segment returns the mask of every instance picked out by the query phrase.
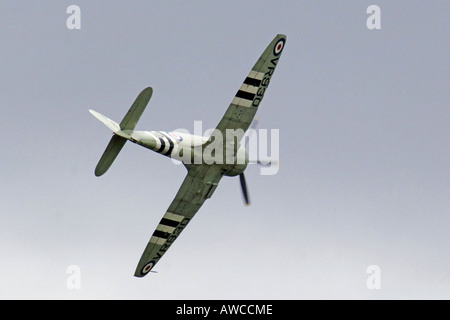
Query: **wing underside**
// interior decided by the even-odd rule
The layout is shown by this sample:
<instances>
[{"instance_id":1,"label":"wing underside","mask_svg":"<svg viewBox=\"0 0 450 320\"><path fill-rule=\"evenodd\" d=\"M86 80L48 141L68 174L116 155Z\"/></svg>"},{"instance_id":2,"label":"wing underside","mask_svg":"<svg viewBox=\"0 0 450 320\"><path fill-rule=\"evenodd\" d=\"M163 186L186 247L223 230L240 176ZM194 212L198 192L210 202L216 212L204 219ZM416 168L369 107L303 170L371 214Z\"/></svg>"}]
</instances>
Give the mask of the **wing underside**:
<instances>
[{"instance_id":1,"label":"wing underside","mask_svg":"<svg viewBox=\"0 0 450 320\"><path fill-rule=\"evenodd\" d=\"M245 132L249 127L252 122L265 93L278 62L286 41L286 35L279 34L275 37L262 54L255 64L237 92L226 112L216 128L220 131L225 138L226 129L241 129Z\"/></svg>"},{"instance_id":2,"label":"wing underside","mask_svg":"<svg viewBox=\"0 0 450 320\"><path fill-rule=\"evenodd\" d=\"M219 170L214 166L199 165L195 167L190 168L177 194L152 235L142 255L135 272L135 277L142 277L148 274L154 266L166 252L201 207L206 199L210 198L215 190L222 176Z\"/></svg>"}]
</instances>

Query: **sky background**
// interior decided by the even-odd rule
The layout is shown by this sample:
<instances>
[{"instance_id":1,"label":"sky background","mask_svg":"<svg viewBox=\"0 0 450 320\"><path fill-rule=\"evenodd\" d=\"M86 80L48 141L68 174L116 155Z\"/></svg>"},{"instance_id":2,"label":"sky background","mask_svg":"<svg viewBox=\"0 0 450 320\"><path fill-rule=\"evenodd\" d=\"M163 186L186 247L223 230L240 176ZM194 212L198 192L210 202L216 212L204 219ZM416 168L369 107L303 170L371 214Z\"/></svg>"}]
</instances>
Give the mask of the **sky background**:
<instances>
[{"instance_id":1,"label":"sky background","mask_svg":"<svg viewBox=\"0 0 450 320\"><path fill-rule=\"evenodd\" d=\"M450 299L450 180L449 43L448 1L82 1L5 1L0 2L0 123L2 142L0 150L0 299ZM87 111L92 108L119 122L143 87L152 86L155 92L136 129L141 130L169 130L184 128L193 132L195 120L202 120L204 130L215 127L256 60L277 33L287 34L286 46L257 115L260 129L280 129L280 169L277 175L263 176L257 166L248 166L246 174L252 205L244 207L238 178L223 178L213 197L208 200L155 268L158 273L135 279L134 270L149 239L185 177L186 169L157 154L129 142L104 177L94 177L95 167L112 134ZM368 30L366 8L373 3L381 7L381 30ZM81 30L68 30L66 8L73 3L81 8ZM68 266L79 266L81 286L78 291L67 288ZM381 289L369 290L367 267L375 265L380 268Z\"/></svg>"}]
</instances>

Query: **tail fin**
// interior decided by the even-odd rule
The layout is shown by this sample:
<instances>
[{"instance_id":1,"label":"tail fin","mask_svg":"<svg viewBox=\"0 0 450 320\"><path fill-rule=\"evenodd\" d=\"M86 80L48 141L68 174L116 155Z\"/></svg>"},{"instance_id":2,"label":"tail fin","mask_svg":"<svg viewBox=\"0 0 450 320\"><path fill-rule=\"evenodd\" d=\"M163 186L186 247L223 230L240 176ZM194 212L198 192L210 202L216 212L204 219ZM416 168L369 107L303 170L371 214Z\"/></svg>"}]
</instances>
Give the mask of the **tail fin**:
<instances>
[{"instance_id":1,"label":"tail fin","mask_svg":"<svg viewBox=\"0 0 450 320\"><path fill-rule=\"evenodd\" d=\"M111 139L96 167L95 172L95 176L102 176L109 168L125 144L127 140L131 138L131 134L147 105L152 95L153 91L151 87L147 87L141 92L119 125L119 124L95 111L89 110L94 116L112 130L115 134Z\"/></svg>"}]
</instances>

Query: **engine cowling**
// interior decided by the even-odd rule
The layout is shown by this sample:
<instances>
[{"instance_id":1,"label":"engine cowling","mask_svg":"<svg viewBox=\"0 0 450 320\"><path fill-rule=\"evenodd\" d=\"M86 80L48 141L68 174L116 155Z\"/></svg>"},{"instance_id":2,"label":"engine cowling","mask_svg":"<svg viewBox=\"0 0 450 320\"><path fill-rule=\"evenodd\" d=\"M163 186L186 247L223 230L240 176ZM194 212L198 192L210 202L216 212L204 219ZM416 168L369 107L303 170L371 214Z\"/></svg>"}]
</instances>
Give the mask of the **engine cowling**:
<instances>
[{"instance_id":1,"label":"engine cowling","mask_svg":"<svg viewBox=\"0 0 450 320\"><path fill-rule=\"evenodd\" d=\"M228 159L224 165L223 163L224 169L224 175L229 176L235 176L239 175L244 172L248 164L248 154L245 148L241 145L236 155L233 160L235 160L231 163L230 159Z\"/></svg>"}]
</instances>

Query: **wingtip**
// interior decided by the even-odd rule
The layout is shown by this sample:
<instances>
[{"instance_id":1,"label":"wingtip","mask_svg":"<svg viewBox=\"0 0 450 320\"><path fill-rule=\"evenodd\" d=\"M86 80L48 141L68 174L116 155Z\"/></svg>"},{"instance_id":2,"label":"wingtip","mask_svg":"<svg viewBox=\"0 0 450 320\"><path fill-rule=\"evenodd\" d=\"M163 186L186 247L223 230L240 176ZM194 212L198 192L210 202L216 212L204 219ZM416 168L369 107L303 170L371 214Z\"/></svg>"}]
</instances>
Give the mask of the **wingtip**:
<instances>
[{"instance_id":1,"label":"wingtip","mask_svg":"<svg viewBox=\"0 0 450 320\"><path fill-rule=\"evenodd\" d=\"M96 167L96 169L94 171L95 176L98 177L102 176L107 170L104 170L104 168L98 167Z\"/></svg>"}]
</instances>

